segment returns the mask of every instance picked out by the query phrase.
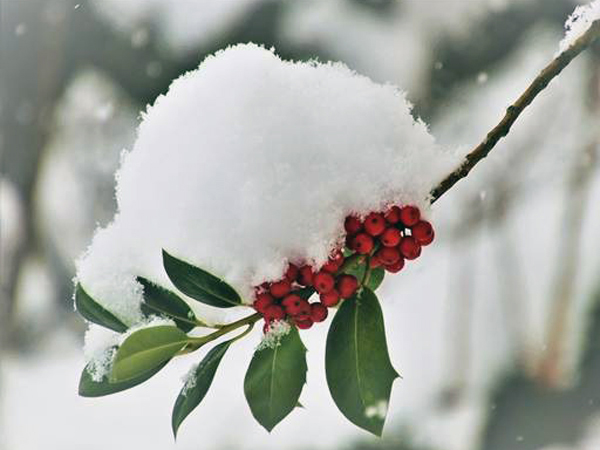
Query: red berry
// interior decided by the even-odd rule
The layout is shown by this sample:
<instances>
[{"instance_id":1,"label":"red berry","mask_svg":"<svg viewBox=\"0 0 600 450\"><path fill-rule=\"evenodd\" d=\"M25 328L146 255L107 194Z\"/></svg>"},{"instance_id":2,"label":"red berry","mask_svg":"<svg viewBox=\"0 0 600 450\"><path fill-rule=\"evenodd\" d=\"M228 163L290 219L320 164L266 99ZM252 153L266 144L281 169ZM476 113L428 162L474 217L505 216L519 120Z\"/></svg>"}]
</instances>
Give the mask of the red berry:
<instances>
[{"instance_id":1,"label":"red berry","mask_svg":"<svg viewBox=\"0 0 600 450\"><path fill-rule=\"evenodd\" d=\"M430 244L433 240L435 235L433 228L429 222L421 220L411 228L411 233L414 238L423 246Z\"/></svg>"},{"instance_id":2,"label":"red berry","mask_svg":"<svg viewBox=\"0 0 600 450\"><path fill-rule=\"evenodd\" d=\"M321 271L315 275L313 280L315 289L321 294L327 293L333 289L335 284L335 280L332 274L324 271Z\"/></svg>"},{"instance_id":3,"label":"red berry","mask_svg":"<svg viewBox=\"0 0 600 450\"><path fill-rule=\"evenodd\" d=\"M358 287L358 282L355 276L349 275L341 275L337 281L337 289L339 293L342 298L347 298L352 297L356 291Z\"/></svg>"},{"instance_id":4,"label":"red berry","mask_svg":"<svg viewBox=\"0 0 600 450\"><path fill-rule=\"evenodd\" d=\"M300 284L304 286L312 286L313 282L314 273L311 267L305 265L299 269L298 282Z\"/></svg>"},{"instance_id":5,"label":"red berry","mask_svg":"<svg viewBox=\"0 0 600 450\"><path fill-rule=\"evenodd\" d=\"M386 221L391 224L395 224L399 222L400 220L400 209L399 207L394 205L386 212L384 218L385 216Z\"/></svg>"},{"instance_id":6,"label":"red berry","mask_svg":"<svg viewBox=\"0 0 600 450\"><path fill-rule=\"evenodd\" d=\"M338 271L341 267L344 261L344 257L342 253L339 253L334 256L330 258L328 262L322 266L321 270L328 271L326 272L334 273Z\"/></svg>"},{"instance_id":7,"label":"red berry","mask_svg":"<svg viewBox=\"0 0 600 450\"><path fill-rule=\"evenodd\" d=\"M313 320L309 317L305 318L307 319L295 319L294 321L298 329L307 329L311 328L313 324Z\"/></svg>"},{"instance_id":8,"label":"red berry","mask_svg":"<svg viewBox=\"0 0 600 450\"><path fill-rule=\"evenodd\" d=\"M332 290L324 294L320 294L320 300L323 305L327 307L332 307L336 306L339 302L340 300L340 296L339 292L335 289L332 289Z\"/></svg>"},{"instance_id":9,"label":"red berry","mask_svg":"<svg viewBox=\"0 0 600 450\"><path fill-rule=\"evenodd\" d=\"M411 236L403 237L398 247L399 250L402 255L405 258L409 260L413 260L420 256L421 252L421 245L417 242L415 238Z\"/></svg>"},{"instance_id":10,"label":"red berry","mask_svg":"<svg viewBox=\"0 0 600 450\"><path fill-rule=\"evenodd\" d=\"M353 235L359 232L362 228L362 224L358 218L354 216L348 216L345 220L344 227L348 235Z\"/></svg>"},{"instance_id":11,"label":"red berry","mask_svg":"<svg viewBox=\"0 0 600 450\"><path fill-rule=\"evenodd\" d=\"M297 280L298 278L299 272L299 268L295 265L291 263L290 263L287 269L285 274L285 278L291 283Z\"/></svg>"},{"instance_id":12,"label":"red berry","mask_svg":"<svg viewBox=\"0 0 600 450\"><path fill-rule=\"evenodd\" d=\"M290 292L291 288L291 283L286 279L279 281L271 284L270 289L270 294L277 298L281 298L285 296Z\"/></svg>"},{"instance_id":13,"label":"red berry","mask_svg":"<svg viewBox=\"0 0 600 450\"><path fill-rule=\"evenodd\" d=\"M404 266L405 262L404 263L404 258L400 257L400 259L395 263L391 265L385 266L385 270L386 270L391 273L396 273L400 271Z\"/></svg>"},{"instance_id":14,"label":"red berry","mask_svg":"<svg viewBox=\"0 0 600 450\"><path fill-rule=\"evenodd\" d=\"M374 244L372 237L367 234L363 233L359 233L353 238L351 249L355 251L360 254L366 254L370 253L373 248Z\"/></svg>"},{"instance_id":15,"label":"red berry","mask_svg":"<svg viewBox=\"0 0 600 450\"><path fill-rule=\"evenodd\" d=\"M327 307L320 303L314 303L310 305L311 307L310 317L313 322L320 322L324 321L327 317L328 313Z\"/></svg>"},{"instance_id":16,"label":"red berry","mask_svg":"<svg viewBox=\"0 0 600 450\"><path fill-rule=\"evenodd\" d=\"M382 264L386 266L391 265L397 262L401 257L400 253L397 248L384 247L376 252L376 257L380 260Z\"/></svg>"},{"instance_id":17,"label":"red berry","mask_svg":"<svg viewBox=\"0 0 600 450\"><path fill-rule=\"evenodd\" d=\"M268 307L274 303L274 299L270 294L265 292L257 295L255 300L253 304L254 307L259 313L264 314L267 307Z\"/></svg>"},{"instance_id":18,"label":"red berry","mask_svg":"<svg viewBox=\"0 0 600 450\"><path fill-rule=\"evenodd\" d=\"M377 236L381 234L385 230L386 224L385 218L382 214L378 213L371 213L365 218L364 225L365 231L372 236Z\"/></svg>"},{"instance_id":19,"label":"red berry","mask_svg":"<svg viewBox=\"0 0 600 450\"><path fill-rule=\"evenodd\" d=\"M397 228L393 227L389 227L384 231L380 237L380 240L383 245L387 247L394 247L398 245L402 237L400 232Z\"/></svg>"},{"instance_id":20,"label":"red berry","mask_svg":"<svg viewBox=\"0 0 600 450\"><path fill-rule=\"evenodd\" d=\"M372 256L369 261L370 268L374 268L381 267L382 265L382 263L376 255Z\"/></svg>"},{"instance_id":21,"label":"red berry","mask_svg":"<svg viewBox=\"0 0 600 450\"><path fill-rule=\"evenodd\" d=\"M290 294L283 299L282 304L287 314L293 316L297 316L303 314L310 314L310 305L306 300L295 294Z\"/></svg>"},{"instance_id":22,"label":"red berry","mask_svg":"<svg viewBox=\"0 0 600 450\"><path fill-rule=\"evenodd\" d=\"M266 308L265 311L264 315L265 319L269 321L280 320L284 319L286 315L285 312L281 306L273 304Z\"/></svg>"},{"instance_id":23,"label":"red berry","mask_svg":"<svg viewBox=\"0 0 600 450\"><path fill-rule=\"evenodd\" d=\"M400 215L401 220L404 225L410 227L416 224L420 219L420 212L417 207L408 205L401 208Z\"/></svg>"}]
</instances>

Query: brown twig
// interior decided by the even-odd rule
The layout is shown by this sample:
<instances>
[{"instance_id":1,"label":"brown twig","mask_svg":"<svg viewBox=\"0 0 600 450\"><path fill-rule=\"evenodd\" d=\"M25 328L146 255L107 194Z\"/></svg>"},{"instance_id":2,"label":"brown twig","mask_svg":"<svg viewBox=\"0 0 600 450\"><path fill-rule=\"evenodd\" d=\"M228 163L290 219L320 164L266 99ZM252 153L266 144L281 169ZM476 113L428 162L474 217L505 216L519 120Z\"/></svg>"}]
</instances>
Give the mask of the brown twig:
<instances>
[{"instance_id":1,"label":"brown twig","mask_svg":"<svg viewBox=\"0 0 600 450\"><path fill-rule=\"evenodd\" d=\"M507 110L501 121L487 134L486 138L469 153L461 165L449 175L436 187L430 192L430 203L434 203L460 180L466 177L476 164L486 157L499 141L508 134L513 124L525 109L548 85L574 59L600 37L600 20L596 20L591 25L589 29L566 50L560 54L542 70L525 91Z\"/></svg>"}]
</instances>

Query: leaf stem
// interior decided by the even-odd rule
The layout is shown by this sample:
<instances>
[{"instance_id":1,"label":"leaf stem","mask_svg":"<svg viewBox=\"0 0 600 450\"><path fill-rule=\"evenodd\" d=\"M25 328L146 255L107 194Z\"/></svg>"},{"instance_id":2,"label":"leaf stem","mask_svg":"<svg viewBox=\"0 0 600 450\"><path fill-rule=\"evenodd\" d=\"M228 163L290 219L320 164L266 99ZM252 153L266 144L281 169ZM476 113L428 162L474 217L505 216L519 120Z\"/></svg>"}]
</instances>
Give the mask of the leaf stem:
<instances>
[{"instance_id":1,"label":"leaf stem","mask_svg":"<svg viewBox=\"0 0 600 450\"><path fill-rule=\"evenodd\" d=\"M467 155L462 163L430 192L430 203L433 204L459 181L467 176L474 166L487 156L500 140L508 134L512 126L520 115L532 102L566 66L600 37L600 19L593 22L587 31L567 49L561 53L544 68L523 93L512 105L508 107L503 118L486 136L484 140Z\"/></svg>"},{"instance_id":2,"label":"leaf stem","mask_svg":"<svg viewBox=\"0 0 600 450\"><path fill-rule=\"evenodd\" d=\"M216 331L205 336L199 337L194 337L190 338L190 344L193 351L201 346L218 338L228 333L246 325L250 325L247 330L235 339L238 339L246 335L251 330L253 325L262 317L259 313L256 313L221 327Z\"/></svg>"}]
</instances>

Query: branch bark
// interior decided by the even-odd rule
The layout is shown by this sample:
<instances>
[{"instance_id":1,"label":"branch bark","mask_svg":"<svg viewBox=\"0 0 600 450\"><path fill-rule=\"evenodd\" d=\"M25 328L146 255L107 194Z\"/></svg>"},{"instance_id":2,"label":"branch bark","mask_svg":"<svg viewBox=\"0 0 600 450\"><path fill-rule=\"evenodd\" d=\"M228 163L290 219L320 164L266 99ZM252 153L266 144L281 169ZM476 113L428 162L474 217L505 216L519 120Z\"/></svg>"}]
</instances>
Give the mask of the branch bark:
<instances>
[{"instance_id":1,"label":"branch bark","mask_svg":"<svg viewBox=\"0 0 600 450\"><path fill-rule=\"evenodd\" d=\"M548 85L574 59L600 37L600 20L595 20L587 31L566 50L560 54L544 68L523 93L507 110L501 121L487 134L486 138L469 153L461 165L451 173L437 186L430 192L430 203L433 204L459 181L467 176L476 164L486 157L499 141L508 134L512 126L520 115Z\"/></svg>"}]
</instances>

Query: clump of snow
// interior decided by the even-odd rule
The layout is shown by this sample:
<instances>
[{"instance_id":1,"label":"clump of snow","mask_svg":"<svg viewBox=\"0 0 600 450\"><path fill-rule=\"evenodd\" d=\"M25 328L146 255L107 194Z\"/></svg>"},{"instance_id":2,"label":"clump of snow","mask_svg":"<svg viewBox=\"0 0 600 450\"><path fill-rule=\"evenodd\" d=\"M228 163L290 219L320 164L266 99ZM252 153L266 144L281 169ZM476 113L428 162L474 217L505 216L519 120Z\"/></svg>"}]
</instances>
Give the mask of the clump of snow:
<instances>
[{"instance_id":1,"label":"clump of snow","mask_svg":"<svg viewBox=\"0 0 600 450\"><path fill-rule=\"evenodd\" d=\"M439 148L423 122L414 119L404 94L392 85L379 85L338 63L323 64L282 61L273 51L251 44L233 46L206 59L199 68L180 77L144 114L133 150L125 154L117 178L118 211L113 223L97 232L89 249L78 263L78 278L89 294L129 322L138 320L141 290L134 278L139 274L173 289L162 267L161 249L217 275L235 287L247 301L252 301L252 287L281 277L289 262L323 264L335 246L343 242L343 219L350 213L364 214L385 208L388 204L413 203L426 210L428 193L458 162L456 156Z\"/></svg>"},{"instance_id":2,"label":"clump of snow","mask_svg":"<svg viewBox=\"0 0 600 450\"><path fill-rule=\"evenodd\" d=\"M387 414L388 406L388 402L385 400L380 400L374 404L369 406L365 410L365 416L368 418L374 418L385 419Z\"/></svg>"},{"instance_id":3,"label":"clump of snow","mask_svg":"<svg viewBox=\"0 0 600 450\"><path fill-rule=\"evenodd\" d=\"M255 351L259 351L268 348L274 349L275 347L279 346L282 338L289 333L291 329L291 325L287 321L283 320L278 320L270 323L269 327L267 331L263 336Z\"/></svg>"},{"instance_id":4,"label":"clump of snow","mask_svg":"<svg viewBox=\"0 0 600 450\"><path fill-rule=\"evenodd\" d=\"M567 50L574 42L586 32L594 21L600 20L600 0L596 0L586 5L581 5L576 8L565 24L566 33L564 38L560 44L560 52Z\"/></svg>"},{"instance_id":5,"label":"clump of snow","mask_svg":"<svg viewBox=\"0 0 600 450\"><path fill-rule=\"evenodd\" d=\"M87 370L93 380L99 383L104 376L110 372L116 351L116 347L119 343L121 338L120 334L97 325L91 324L86 332L84 342L84 355Z\"/></svg>"},{"instance_id":6,"label":"clump of snow","mask_svg":"<svg viewBox=\"0 0 600 450\"><path fill-rule=\"evenodd\" d=\"M91 324L86 332L84 342L84 358L86 362L87 370L93 380L98 382L111 371L113 362L118 346L122 344L131 334L144 328L166 325L174 326L175 324L172 320L157 316L151 316L140 321L134 326L128 329L126 333L118 333L95 324Z\"/></svg>"},{"instance_id":7,"label":"clump of snow","mask_svg":"<svg viewBox=\"0 0 600 450\"><path fill-rule=\"evenodd\" d=\"M196 371L198 367L199 363L196 363L191 366L186 374L182 377L183 387L181 391L181 395L186 396L188 392L196 386Z\"/></svg>"}]
</instances>

